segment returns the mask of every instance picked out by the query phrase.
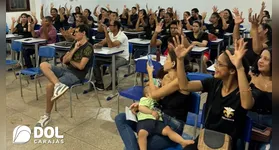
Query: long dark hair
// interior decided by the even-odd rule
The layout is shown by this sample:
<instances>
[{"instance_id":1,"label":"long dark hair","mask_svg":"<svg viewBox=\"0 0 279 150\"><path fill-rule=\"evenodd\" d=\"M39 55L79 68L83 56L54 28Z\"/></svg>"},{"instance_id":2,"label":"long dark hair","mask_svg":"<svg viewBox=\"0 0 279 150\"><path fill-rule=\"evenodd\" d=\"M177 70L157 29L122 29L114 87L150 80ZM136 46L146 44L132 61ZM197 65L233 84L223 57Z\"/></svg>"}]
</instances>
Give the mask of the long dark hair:
<instances>
[{"instance_id":1,"label":"long dark hair","mask_svg":"<svg viewBox=\"0 0 279 150\"><path fill-rule=\"evenodd\" d=\"M267 38L269 43L272 44L272 29L270 25L265 23L262 23L261 25L263 29L264 30L268 30L266 34Z\"/></svg>"},{"instance_id":2,"label":"long dark hair","mask_svg":"<svg viewBox=\"0 0 279 150\"><path fill-rule=\"evenodd\" d=\"M214 12L213 11L212 15L216 16L218 20L218 25L221 24L222 26L222 20L219 14L220 13Z\"/></svg>"},{"instance_id":3,"label":"long dark hair","mask_svg":"<svg viewBox=\"0 0 279 150\"><path fill-rule=\"evenodd\" d=\"M161 8L159 11L158 16L159 18L161 13L161 12L165 10ZM164 17L164 16L163 15L163 17Z\"/></svg>"},{"instance_id":4,"label":"long dark hair","mask_svg":"<svg viewBox=\"0 0 279 150\"><path fill-rule=\"evenodd\" d=\"M258 57L258 58L255 62L252 67L251 72L257 76L261 73L260 72L258 68L258 63L257 62L259 61L260 57ZM269 73L271 77L272 75L272 50L270 49L266 49L264 50L268 50L270 54L270 72Z\"/></svg>"},{"instance_id":5,"label":"long dark hair","mask_svg":"<svg viewBox=\"0 0 279 150\"><path fill-rule=\"evenodd\" d=\"M232 21L233 20L233 16L230 10L228 9L224 9L224 11L228 11L229 15L229 21Z\"/></svg>"}]
</instances>

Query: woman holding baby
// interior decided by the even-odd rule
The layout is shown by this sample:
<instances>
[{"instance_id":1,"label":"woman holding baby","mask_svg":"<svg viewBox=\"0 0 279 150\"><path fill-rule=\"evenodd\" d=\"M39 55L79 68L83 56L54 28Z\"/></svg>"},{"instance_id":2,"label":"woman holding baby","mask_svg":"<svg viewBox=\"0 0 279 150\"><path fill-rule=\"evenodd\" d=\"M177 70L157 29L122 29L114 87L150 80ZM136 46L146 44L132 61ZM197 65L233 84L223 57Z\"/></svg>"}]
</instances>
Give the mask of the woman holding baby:
<instances>
[{"instance_id":1,"label":"woman holding baby","mask_svg":"<svg viewBox=\"0 0 279 150\"><path fill-rule=\"evenodd\" d=\"M149 113L149 115L154 116L155 120L161 118L164 124L160 124L161 126L161 130L159 131L163 134L149 133L148 135L147 142L144 144L147 144L147 149L157 150L161 150L170 147L175 146L177 142L173 142L169 137L171 137L167 134L162 133L162 128L166 127L171 129L166 129L173 135L177 134L182 135L184 126L188 112L190 103L191 96L190 92L184 91L179 89L179 85L177 75L176 64L177 66L177 60L175 52L171 50L168 55L162 70L166 73L165 74L160 82L162 83L161 87L156 87L153 81L153 68L147 65L149 80L148 85L145 89L145 94L143 98L146 98L154 100L156 105L153 110L146 111L143 113ZM133 150L146 149L144 148L140 147L137 139L134 133L139 131L138 127L143 127L140 124L132 121L126 120L126 116L125 113L121 113L116 116L115 120L117 128L124 143L126 150ZM142 106L140 101L140 107L138 103L135 103L130 106L131 110L136 114ZM193 144L193 140L185 140L180 143L184 148L188 144ZM189 65L189 61L185 58L185 66L186 72L191 72ZM173 40L169 38L168 44L173 47ZM172 133L170 130L174 131L176 133ZM142 114L142 111L138 112ZM179 137L176 135L177 139ZM142 145L141 141L139 141L141 144Z\"/></svg>"}]
</instances>

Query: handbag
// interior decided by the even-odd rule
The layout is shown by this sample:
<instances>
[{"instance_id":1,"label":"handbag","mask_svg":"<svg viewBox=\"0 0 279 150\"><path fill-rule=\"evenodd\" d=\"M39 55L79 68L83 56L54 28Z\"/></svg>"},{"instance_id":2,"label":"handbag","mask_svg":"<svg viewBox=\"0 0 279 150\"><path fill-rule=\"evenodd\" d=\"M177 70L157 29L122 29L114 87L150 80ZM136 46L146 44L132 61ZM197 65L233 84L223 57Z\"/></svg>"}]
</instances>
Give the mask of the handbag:
<instances>
[{"instance_id":1,"label":"handbag","mask_svg":"<svg viewBox=\"0 0 279 150\"><path fill-rule=\"evenodd\" d=\"M203 128L205 129L201 129L199 136L198 143L198 149L201 150L212 150L216 149L221 150L231 150L232 140L231 136L227 134L211 130L207 129ZM205 126L207 121L209 114L209 113L212 107L212 105L210 105L208 109L204 124ZM222 83L222 81L216 89L213 97L215 97L216 94Z\"/></svg>"},{"instance_id":2,"label":"handbag","mask_svg":"<svg viewBox=\"0 0 279 150\"><path fill-rule=\"evenodd\" d=\"M267 143L269 142L271 138L272 128L270 127L265 126L260 124L254 123L253 124L251 139L254 141Z\"/></svg>"},{"instance_id":3,"label":"handbag","mask_svg":"<svg viewBox=\"0 0 279 150\"><path fill-rule=\"evenodd\" d=\"M226 134L219 132L211 130L206 129L202 129L200 132L198 142L198 149L201 150L216 150L214 149L223 150L231 150L232 140L232 138L227 134Z\"/></svg>"}]
</instances>

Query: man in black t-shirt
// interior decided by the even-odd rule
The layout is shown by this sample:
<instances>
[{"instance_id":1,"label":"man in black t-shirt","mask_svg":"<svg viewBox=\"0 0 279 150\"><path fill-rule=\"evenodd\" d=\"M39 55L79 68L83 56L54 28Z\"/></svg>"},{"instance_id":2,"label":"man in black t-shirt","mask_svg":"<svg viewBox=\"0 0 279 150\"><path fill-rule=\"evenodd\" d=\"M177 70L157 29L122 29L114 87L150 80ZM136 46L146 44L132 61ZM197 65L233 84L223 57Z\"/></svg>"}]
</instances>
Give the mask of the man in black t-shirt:
<instances>
[{"instance_id":1,"label":"man in black t-shirt","mask_svg":"<svg viewBox=\"0 0 279 150\"><path fill-rule=\"evenodd\" d=\"M128 28L134 29L136 25L138 19L137 8L138 7L132 7L132 9L128 14L128 18L127 25L128 23Z\"/></svg>"},{"instance_id":2,"label":"man in black t-shirt","mask_svg":"<svg viewBox=\"0 0 279 150\"><path fill-rule=\"evenodd\" d=\"M202 20L202 16L200 15L199 14L199 10L197 8L193 8L191 11L191 15L192 15L190 19L189 20L190 25L193 25L193 21L198 20Z\"/></svg>"},{"instance_id":3,"label":"man in black t-shirt","mask_svg":"<svg viewBox=\"0 0 279 150\"><path fill-rule=\"evenodd\" d=\"M157 47L161 46L161 53L164 54L168 47L168 39L171 37L175 37L176 35L181 36L181 34L185 34L182 31L182 25L178 22L180 21L175 20L173 21L172 21L169 28L170 32L170 33L166 35L159 39L158 38L159 33L161 33L163 25L162 23L158 23L158 25L157 25L154 33L150 42L150 45L153 47ZM187 47L190 45L186 37L184 41L184 46Z\"/></svg>"},{"instance_id":4,"label":"man in black t-shirt","mask_svg":"<svg viewBox=\"0 0 279 150\"><path fill-rule=\"evenodd\" d=\"M49 82L46 88L46 95L47 99L46 112L44 116L41 116L41 119L37 122L36 126L45 127L49 123L50 119L50 114L55 100L56 100L66 92L69 88L71 86L79 82L84 79L89 69L92 65L93 47L87 40L87 36L88 28L86 25L79 25L75 30L75 38L76 42L72 46L69 52L66 53L63 58L63 63L67 65L67 67L61 67L53 66L46 62L41 63L40 66L42 73L48 78Z\"/></svg>"}]
</instances>

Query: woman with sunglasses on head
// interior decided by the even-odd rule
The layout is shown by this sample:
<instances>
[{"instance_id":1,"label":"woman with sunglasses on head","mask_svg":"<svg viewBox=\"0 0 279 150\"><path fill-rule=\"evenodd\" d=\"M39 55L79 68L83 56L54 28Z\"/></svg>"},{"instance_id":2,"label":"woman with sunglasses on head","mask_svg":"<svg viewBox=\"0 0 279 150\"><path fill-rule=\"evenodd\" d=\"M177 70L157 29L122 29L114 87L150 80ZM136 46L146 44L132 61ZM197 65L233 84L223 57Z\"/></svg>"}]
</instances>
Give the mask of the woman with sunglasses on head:
<instances>
[{"instance_id":1,"label":"woman with sunglasses on head","mask_svg":"<svg viewBox=\"0 0 279 150\"><path fill-rule=\"evenodd\" d=\"M249 69L247 62L243 58L246 52L245 47L246 44L243 39L240 40L235 43L235 51L227 51L221 54L218 58L215 65L215 73L213 78L208 78L201 81L188 81L185 75L184 64L183 60L186 55L190 52L193 46L186 48L181 44L177 36L176 42L176 46L175 50L177 57L177 68L179 88L182 90L185 90L189 92L208 92L207 100L206 100L204 112L206 117L204 125L205 129L211 130L227 134L232 137L232 149L241 149L237 146L238 140L242 139L242 136L245 126L247 110L251 109L254 105L254 101L247 77ZM184 150L193 149L197 149L198 141L198 136L195 141L195 144L185 148ZM182 41L183 43L184 38L182 37ZM233 113L228 113L228 111Z\"/></svg>"},{"instance_id":2,"label":"woman with sunglasses on head","mask_svg":"<svg viewBox=\"0 0 279 150\"><path fill-rule=\"evenodd\" d=\"M251 73L251 80L250 84L255 102L254 106L251 111L248 112L248 114L252 120L258 124L260 124L267 127L272 127L272 51L267 49L266 49L262 51L262 52L259 59L257 61L253 67ZM268 149L269 146L270 148L270 142L266 143L262 142L253 142L251 143L255 143L259 145L257 149L263 150Z\"/></svg>"}]
</instances>

